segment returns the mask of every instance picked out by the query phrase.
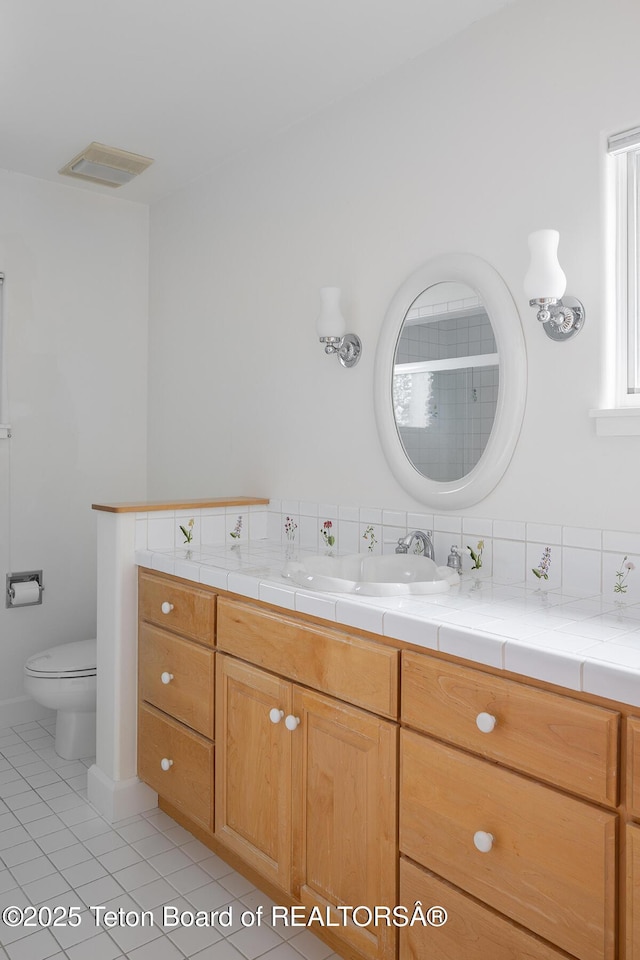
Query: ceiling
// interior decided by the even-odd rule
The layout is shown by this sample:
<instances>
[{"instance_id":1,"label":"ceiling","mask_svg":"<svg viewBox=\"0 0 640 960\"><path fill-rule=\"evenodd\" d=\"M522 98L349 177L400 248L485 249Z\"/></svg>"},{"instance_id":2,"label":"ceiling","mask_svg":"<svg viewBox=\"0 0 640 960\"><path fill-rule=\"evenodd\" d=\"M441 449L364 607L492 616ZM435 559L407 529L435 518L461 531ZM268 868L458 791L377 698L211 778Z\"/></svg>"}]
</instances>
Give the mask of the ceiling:
<instances>
[{"instance_id":1,"label":"ceiling","mask_svg":"<svg viewBox=\"0 0 640 960\"><path fill-rule=\"evenodd\" d=\"M0 0L2 48L0 52L0 168L145 203L170 193L239 152L339 100L507 4L511 0ZM59 176L57 170L93 140L155 159L152 167L129 184L115 190Z\"/></svg>"}]
</instances>

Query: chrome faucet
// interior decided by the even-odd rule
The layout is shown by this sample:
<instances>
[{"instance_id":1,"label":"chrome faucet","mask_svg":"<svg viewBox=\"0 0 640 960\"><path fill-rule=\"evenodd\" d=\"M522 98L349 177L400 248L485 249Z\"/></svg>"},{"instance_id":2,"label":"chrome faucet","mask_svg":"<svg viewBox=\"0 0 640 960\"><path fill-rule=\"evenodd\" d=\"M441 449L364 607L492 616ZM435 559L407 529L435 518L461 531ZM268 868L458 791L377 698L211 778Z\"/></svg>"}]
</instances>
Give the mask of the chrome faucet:
<instances>
[{"instance_id":1,"label":"chrome faucet","mask_svg":"<svg viewBox=\"0 0 640 960\"><path fill-rule=\"evenodd\" d=\"M430 559L434 560L434 550L431 536L431 532L425 532L417 530L404 537L399 539L395 552L398 554L407 554L412 544L416 540L422 544L422 555Z\"/></svg>"}]
</instances>

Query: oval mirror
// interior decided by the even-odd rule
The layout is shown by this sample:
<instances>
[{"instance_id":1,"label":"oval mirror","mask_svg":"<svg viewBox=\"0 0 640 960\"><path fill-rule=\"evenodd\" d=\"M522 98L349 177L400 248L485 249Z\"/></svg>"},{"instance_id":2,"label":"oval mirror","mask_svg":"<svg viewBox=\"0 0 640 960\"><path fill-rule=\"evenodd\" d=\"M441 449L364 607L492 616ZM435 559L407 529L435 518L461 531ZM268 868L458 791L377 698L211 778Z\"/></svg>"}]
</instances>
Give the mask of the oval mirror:
<instances>
[{"instance_id":1,"label":"oval mirror","mask_svg":"<svg viewBox=\"0 0 640 960\"><path fill-rule=\"evenodd\" d=\"M378 344L375 373L375 408L379 434L388 463L400 484L419 501L443 509L468 506L482 499L495 487L509 463L519 435L526 398L526 356L522 329L515 304L501 276L485 261L469 254L451 254L435 257L407 279L390 303Z\"/></svg>"}]
</instances>

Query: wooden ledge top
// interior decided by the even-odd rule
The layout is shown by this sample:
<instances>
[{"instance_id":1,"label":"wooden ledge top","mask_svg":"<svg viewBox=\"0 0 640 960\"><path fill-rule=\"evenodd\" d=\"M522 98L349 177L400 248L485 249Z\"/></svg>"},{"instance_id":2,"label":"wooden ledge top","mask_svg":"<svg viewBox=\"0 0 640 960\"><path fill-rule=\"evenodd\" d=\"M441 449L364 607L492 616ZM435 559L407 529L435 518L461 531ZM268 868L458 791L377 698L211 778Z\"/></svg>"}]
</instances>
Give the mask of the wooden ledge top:
<instances>
[{"instance_id":1,"label":"wooden ledge top","mask_svg":"<svg viewBox=\"0 0 640 960\"><path fill-rule=\"evenodd\" d=\"M116 513L146 512L174 510L190 510L210 508L220 508L242 506L265 505L269 503L269 498L244 497L243 496L206 499L184 500L172 500L128 502L109 504L92 504L92 509L105 512Z\"/></svg>"}]
</instances>

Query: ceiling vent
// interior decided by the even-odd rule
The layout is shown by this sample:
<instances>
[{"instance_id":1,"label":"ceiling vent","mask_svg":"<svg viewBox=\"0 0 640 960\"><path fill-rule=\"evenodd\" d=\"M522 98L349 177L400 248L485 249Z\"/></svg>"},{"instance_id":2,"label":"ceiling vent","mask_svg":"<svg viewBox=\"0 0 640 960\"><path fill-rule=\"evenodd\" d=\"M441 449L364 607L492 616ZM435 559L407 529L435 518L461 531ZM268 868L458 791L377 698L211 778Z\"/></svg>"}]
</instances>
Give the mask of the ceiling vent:
<instances>
[{"instance_id":1,"label":"ceiling vent","mask_svg":"<svg viewBox=\"0 0 640 960\"><path fill-rule=\"evenodd\" d=\"M74 177L112 187L118 187L129 182L153 163L151 159L98 143L93 142L73 159L62 167L58 172L63 175Z\"/></svg>"}]
</instances>

